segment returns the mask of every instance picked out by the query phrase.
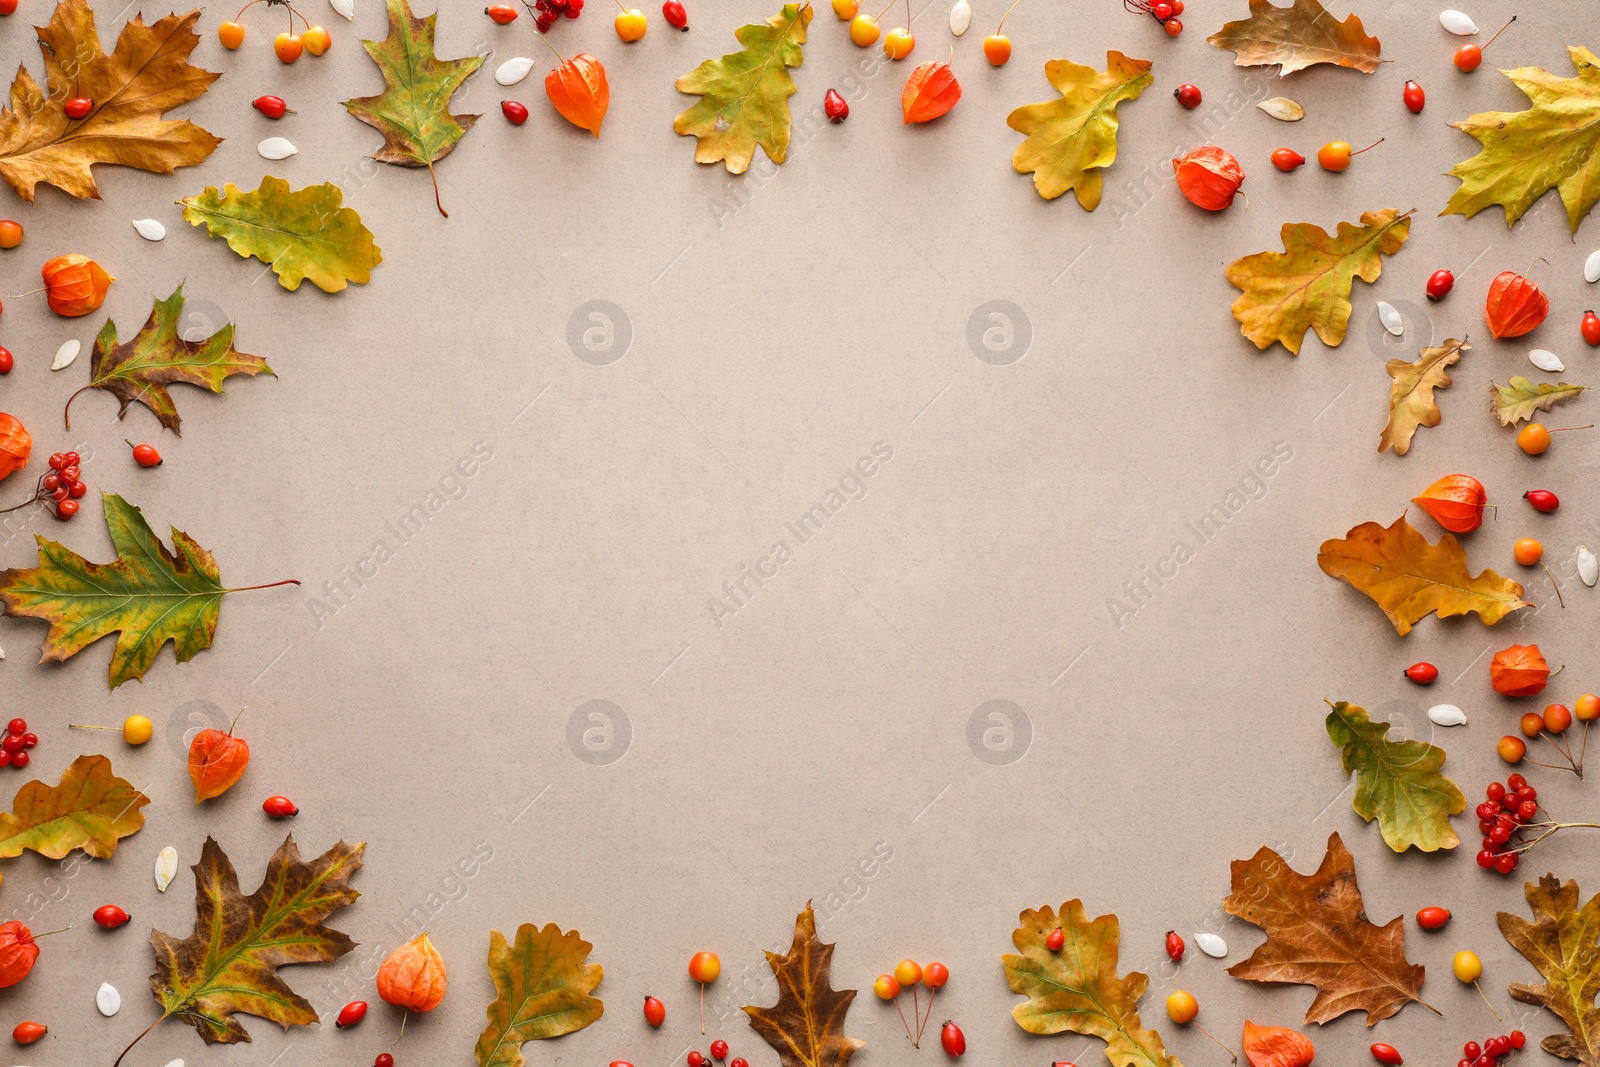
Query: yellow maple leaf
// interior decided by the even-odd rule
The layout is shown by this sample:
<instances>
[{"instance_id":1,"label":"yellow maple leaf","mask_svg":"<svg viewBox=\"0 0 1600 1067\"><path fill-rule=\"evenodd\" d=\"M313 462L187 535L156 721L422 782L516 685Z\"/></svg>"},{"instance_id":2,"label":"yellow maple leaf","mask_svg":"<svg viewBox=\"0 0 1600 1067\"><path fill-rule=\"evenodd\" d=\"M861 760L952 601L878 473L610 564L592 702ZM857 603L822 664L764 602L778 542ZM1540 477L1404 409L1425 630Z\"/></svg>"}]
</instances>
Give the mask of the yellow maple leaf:
<instances>
[{"instance_id":1,"label":"yellow maple leaf","mask_svg":"<svg viewBox=\"0 0 1600 1067\"><path fill-rule=\"evenodd\" d=\"M1049 60L1044 68L1047 79L1062 94L1062 98L1018 107L1007 117L1009 127L1027 136L1014 152L1013 165L1018 173L1032 173L1037 192L1046 199L1053 199L1072 189L1082 207L1092 212L1102 200L1103 170L1114 162L1117 151L1116 136L1119 124L1117 104L1138 98L1153 81L1152 64L1110 49L1105 73L1064 59Z\"/></svg>"},{"instance_id":2,"label":"yellow maple leaf","mask_svg":"<svg viewBox=\"0 0 1600 1067\"><path fill-rule=\"evenodd\" d=\"M1373 283L1382 272L1381 255L1393 255L1403 246L1409 234L1410 212L1400 216L1394 208L1364 212L1358 225L1342 221L1332 237L1320 227L1307 223L1287 223L1280 230L1285 252L1267 251L1237 259L1227 267L1227 280L1243 292L1231 307L1244 335L1263 350L1278 342L1297 355L1307 330L1314 329L1325 345L1338 346L1344 339L1351 312L1350 295L1355 277Z\"/></svg>"},{"instance_id":3,"label":"yellow maple leaf","mask_svg":"<svg viewBox=\"0 0 1600 1067\"><path fill-rule=\"evenodd\" d=\"M1388 419L1380 438L1379 453L1392 449L1398 455L1406 454L1415 431L1422 426L1433 427L1440 424L1443 416L1433 395L1435 389L1445 388L1453 384L1447 368L1458 361L1463 353L1472 349L1466 341L1449 338L1443 345L1422 348L1416 361L1390 360L1385 366L1392 380Z\"/></svg>"},{"instance_id":4,"label":"yellow maple leaf","mask_svg":"<svg viewBox=\"0 0 1600 1067\"><path fill-rule=\"evenodd\" d=\"M177 167L200 164L222 141L189 121L162 119L162 113L201 96L219 75L188 64L188 57L200 38L192 31L201 11L170 15L148 26L138 14L124 26L113 53L104 53L88 0L61 0L47 25L36 30L43 55L48 91L42 90L26 68L20 68L11 88L10 107L0 113L0 175L24 200L33 200L38 183L50 184L77 198L100 198L91 168L96 163L118 164L158 173L172 174ZM63 107L72 98L90 98L94 105L84 118L71 119Z\"/></svg>"},{"instance_id":5,"label":"yellow maple leaf","mask_svg":"<svg viewBox=\"0 0 1600 1067\"><path fill-rule=\"evenodd\" d=\"M1317 560L1324 573L1346 582L1370 597L1387 615L1399 635L1406 635L1416 622L1432 612L1442 617L1474 613L1487 625L1492 625L1511 612L1532 605L1523 599L1523 586L1488 569L1475 576L1470 573L1464 551L1454 536L1446 532L1436 545L1407 523L1404 514L1387 528L1370 521L1351 529L1344 538L1324 541Z\"/></svg>"}]
</instances>

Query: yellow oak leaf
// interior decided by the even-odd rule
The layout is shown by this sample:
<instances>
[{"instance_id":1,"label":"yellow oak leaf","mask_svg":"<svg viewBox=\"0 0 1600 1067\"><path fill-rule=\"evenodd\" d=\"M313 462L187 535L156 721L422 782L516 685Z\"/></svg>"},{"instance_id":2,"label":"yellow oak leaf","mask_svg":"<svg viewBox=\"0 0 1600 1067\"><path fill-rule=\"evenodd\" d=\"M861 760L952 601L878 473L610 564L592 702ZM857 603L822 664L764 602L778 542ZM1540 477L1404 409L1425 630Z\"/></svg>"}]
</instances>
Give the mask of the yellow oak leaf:
<instances>
[{"instance_id":1,"label":"yellow oak leaf","mask_svg":"<svg viewBox=\"0 0 1600 1067\"><path fill-rule=\"evenodd\" d=\"M1374 600L1403 637L1418 620L1433 612L1442 618L1475 612L1486 625L1492 625L1511 612L1532 605L1523 599L1523 586L1488 569L1473 577L1468 568L1465 553L1454 536L1446 532L1436 545L1409 525L1403 515L1387 528L1370 521L1351 529L1344 539L1327 540L1321 546L1317 563L1326 574L1345 581Z\"/></svg>"},{"instance_id":2,"label":"yellow oak leaf","mask_svg":"<svg viewBox=\"0 0 1600 1067\"><path fill-rule=\"evenodd\" d=\"M1536 385L1523 376L1511 376L1506 387L1490 382L1491 411L1499 418L1501 425L1512 425L1531 418L1538 411L1550 411L1554 405L1573 399L1586 388L1580 385L1541 383Z\"/></svg>"},{"instance_id":3,"label":"yellow oak leaf","mask_svg":"<svg viewBox=\"0 0 1600 1067\"><path fill-rule=\"evenodd\" d=\"M1579 1062L1583 1067L1600 1067L1600 1008L1595 1001L1600 992L1600 894L1580 904L1579 884L1546 874L1536 883L1525 883L1524 892L1535 921L1507 912L1497 913L1497 923L1505 939L1534 966L1545 980L1544 984L1512 983L1507 988L1513 999L1540 1006L1556 1015L1571 1033L1547 1035L1539 1045L1549 1055Z\"/></svg>"},{"instance_id":4,"label":"yellow oak leaf","mask_svg":"<svg viewBox=\"0 0 1600 1067\"><path fill-rule=\"evenodd\" d=\"M1441 345L1420 349L1417 361L1391 360L1385 366L1392 380L1388 419L1380 438L1378 451L1382 453L1392 448L1397 455L1406 455L1415 431L1421 426L1434 427L1440 424L1442 415L1434 396L1434 390L1449 387L1452 383L1447 368L1457 362L1463 353L1472 350L1467 341L1450 338Z\"/></svg>"},{"instance_id":5,"label":"yellow oak leaf","mask_svg":"<svg viewBox=\"0 0 1600 1067\"><path fill-rule=\"evenodd\" d=\"M1382 256L1397 253L1409 236L1410 212L1400 216L1394 208L1364 212L1358 225L1342 221L1332 237L1320 227L1307 223L1286 223L1280 232L1285 252L1267 251L1237 259L1226 268L1227 281L1243 292L1231 309L1245 336L1263 350L1278 342L1297 355L1307 330L1314 329L1325 345L1338 346L1344 339L1352 310L1350 296L1355 277L1372 284L1382 272Z\"/></svg>"},{"instance_id":6,"label":"yellow oak leaf","mask_svg":"<svg viewBox=\"0 0 1600 1067\"><path fill-rule=\"evenodd\" d=\"M1102 199L1103 169L1111 166L1117 156L1118 103L1138 98L1153 81L1152 64L1110 49L1105 73L1064 59L1049 60L1044 68L1047 79L1062 94L1061 98L1017 107L1007 118L1009 127L1027 136L1014 152L1013 165L1018 173L1031 173L1038 193L1046 199L1055 199L1071 189L1084 209L1094 211Z\"/></svg>"},{"instance_id":7,"label":"yellow oak leaf","mask_svg":"<svg viewBox=\"0 0 1600 1067\"><path fill-rule=\"evenodd\" d=\"M371 269L383 261L372 234L352 208L342 206L342 190L330 182L291 191L287 180L267 175L256 190L246 192L227 182L220 193L209 185L202 194L182 199L183 216L192 226L204 225L209 236L223 238L234 252L269 264L284 288L294 291L307 279L326 292L342 291L351 280L363 285L370 281Z\"/></svg>"},{"instance_id":8,"label":"yellow oak leaf","mask_svg":"<svg viewBox=\"0 0 1600 1067\"><path fill-rule=\"evenodd\" d=\"M1340 23L1316 0L1295 0L1289 8L1279 8L1267 0L1250 0L1250 18L1226 23L1222 30L1206 39L1213 45L1236 53L1235 66L1280 65L1280 76L1318 64L1332 64L1371 74L1380 66L1380 40L1366 33L1360 18L1353 13Z\"/></svg>"},{"instance_id":9,"label":"yellow oak leaf","mask_svg":"<svg viewBox=\"0 0 1600 1067\"><path fill-rule=\"evenodd\" d=\"M1600 196L1600 66L1600 60L1587 48L1572 45L1568 50L1577 74L1564 79L1536 66L1501 70L1528 98L1533 106L1520 112L1483 112L1451 125L1481 142L1479 154L1454 166L1449 174L1461 181L1441 214L1473 215L1496 204L1502 207L1508 227L1522 217L1540 197L1552 189L1558 190L1566 208L1570 230L1574 233Z\"/></svg>"},{"instance_id":10,"label":"yellow oak leaf","mask_svg":"<svg viewBox=\"0 0 1600 1067\"><path fill-rule=\"evenodd\" d=\"M77 848L97 859L111 858L120 839L138 832L145 825L142 810L151 800L129 782L115 775L107 758L98 754L78 757L63 773L59 786L52 787L39 780L28 781L17 793L10 812L0 813L0 859L20 856L24 850L33 850L50 859L61 859Z\"/></svg>"}]
</instances>

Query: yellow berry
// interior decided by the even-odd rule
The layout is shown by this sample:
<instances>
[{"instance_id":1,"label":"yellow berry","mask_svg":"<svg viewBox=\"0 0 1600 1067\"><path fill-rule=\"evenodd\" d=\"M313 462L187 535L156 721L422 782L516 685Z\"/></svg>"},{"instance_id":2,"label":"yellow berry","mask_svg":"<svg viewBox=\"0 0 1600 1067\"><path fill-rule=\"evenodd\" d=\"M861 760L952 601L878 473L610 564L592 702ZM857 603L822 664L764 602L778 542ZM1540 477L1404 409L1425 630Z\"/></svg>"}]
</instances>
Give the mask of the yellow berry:
<instances>
[{"instance_id":1,"label":"yellow berry","mask_svg":"<svg viewBox=\"0 0 1600 1067\"><path fill-rule=\"evenodd\" d=\"M851 41L859 47L868 47L877 41L881 32L874 18L861 13L853 18L850 25L849 34Z\"/></svg>"},{"instance_id":2,"label":"yellow berry","mask_svg":"<svg viewBox=\"0 0 1600 1067\"><path fill-rule=\"evenodd\" d=\"M242 24L232 21L224 21L219 25L218 34L220 43L229 50L236 50L241 46L245 38L246 29Z\"/></svg>"},{"instance_id":3,"label":"yellow berry","mask_svg":"<svg viewBox=\"0 0 1600 1067\"><path fill-rule=\"evenodd\" d=\"M922 977L922 967L912 959L904 959L897 964L893 973L894 978L903 986L912 986L918 983Z\"/></svg>"},{"instance_id":4,"label":"yellow berry","mask_svg":"<svg viewBox=\"0 0 1600 1067\"><path fill-rule=\"evenodd\" d=\"M630 43L638 41L647 33L647 19L643 12L636 8L621 11L616 17L614 23L615 30L621 40Z\"/></svg>"},{"instance_id":5,"label":"yellow berry","mask_svg":"<svg viewBox=\"0 0 1600 1067\"><path fill-rule=\"evenodd\" d=\"M1483 970L1481 962L1474 952L1467 950L1456 952L1453 962L1453 970L1457 979L1464 983L1475 982L1481 975Z\"/></svg>"},{"instance_id":6,"label":"yellow berry","mask_svg":"<svg viewBox=\"0 0 1600 1067\"><path fill-rule=\"evenodd\" d=\"M315 57L323 55L331 46L331 36L327 30L320 25L313 25L302 34L302 40L306 51Z\"/></svg>"},{"instance_id":7,"label":"yellow berry","mask_svg":"<svg viewBox=\"0 0 1600 1067\"><path fill-rule=\"evenodd\" d=\"M1350 165L1353 154L1349 142L1335 141L1326 144L1318 151L1317 156L1320 165L1325 169L1330 171L1339 172L1346 170Z\"/></svg>"},{"instance_id":8,"label":"yellow berry","mask_svg":"<svg viewBox=\"0 0 1600 1067\"><path fill-rule=\"evenodd\" d=\"M1529 423L1517 436L1517 444L1526 453L1530 455L1539 455L1546 451L1552 442L1549 430L1540 423Z\"/></svg>"},{"instance_id":9,"label":"yellow berry","mask_svg":"<svg viewBox=\"0 0 1600 1067\"><path fill-rule=\"evenodd\" d=\"M1180 989L1169 995L1166 1001L1166 1007L1169 1017L1174 1023L1185 1024L1197 1017L1199 1008L1197 1001L1193 995L1186 991Z\"/></svg>"},{"instance_id":10,"label":"yellow berry","mask_svg":"<svg viewBox=\"0 0 1600 1067\"><path fill-rule=\"evenodd\" d=\"M886 35L883 46L886 56L892 60L900 60L911 54L915 46L915 39L908 29L901 27L894 28Z\"/></svg>"},{"instance_id":11,"label":"yellow berry","mask_svg":"<svg viewBox=\"0 0 1600 1067\"><path fill-rule=\"evenodd\" d=\"M983 50L986 58L991 65L997 67L1005 65L1012 56L1012 42L1008 36L996 34L986 37L983 43Z\"/></svg>"},{"instance_id":12,"label":"yellow berry","mask_svg":"<svg viewBox=\"0 0 1600 1067\"><path fill-rule=\"evenodd\" d=\"M901 983L891 974L881 974L875 981L873 988L875 995L886 1001L894 1000L901 991Z\"/></svg>"},{"instance_id":13,"label":"yellow berry","mask_svg":"<svg viewBox=\"0 0 1600 1067\"><path fill-rule=\"evenodd\" d=\"M153 721L144 715L133 715L126 719L123 726L123 735L126 743L133 746L141 745L149 741L153 734Z\"/></svg>"},{"instance_id":14,"label":"yellow berry","mask_svg":"<svg viewBox=\"0 0 1600 1067\"><path fill-rule=\"evenodd\" d=\"M832 8L837 18L846 21L853 19L859 13L859 3L855 0L832 0Z\"/></svg>"},{"instance_id":15,"label":"yellow berry","mask_svg":"<svg viewBox=\"0 0 1600 1067\"><path fill-rule=\"evenodd\" d=\"M689 964L688 971L692 980L702 984L708 984L715 981L720 974L720 959L716 954L706 951L702 951L694 954Z\"/></svg>"},{"instance_id":16,"label":"yellow berry","mask_svg":"<svg viewBox=\"0 0 1600 1067\"><path fill-rule=\"evenodd\" d=\"M1536 737L1545 730L1545 719L1537 712L1528 712L1522 716L1519 725L1522 733L1528 737Z\"/></svg>"},{"instance_id":17,"label":"yellow berry","mask_svg":"<svg viewBox=\"0 0 1600 1067\"><path fill-rule=\"evenodd\" d=\"M1504 735L1497 744L1497 750L1502 759L1508 764L1515 764L1521 761L1526 753L1526 744L1522 739L1513 735Z\"/></svg>"}]
</instances>

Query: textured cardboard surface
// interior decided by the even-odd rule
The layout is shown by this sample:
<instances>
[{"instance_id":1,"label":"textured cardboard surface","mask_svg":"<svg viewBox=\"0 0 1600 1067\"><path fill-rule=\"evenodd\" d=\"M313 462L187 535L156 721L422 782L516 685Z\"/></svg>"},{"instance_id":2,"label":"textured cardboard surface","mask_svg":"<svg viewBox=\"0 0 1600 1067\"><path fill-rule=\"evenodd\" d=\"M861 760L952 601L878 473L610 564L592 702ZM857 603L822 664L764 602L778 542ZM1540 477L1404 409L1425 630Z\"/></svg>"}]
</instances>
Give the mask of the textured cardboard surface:
<instances>
[{"instance_id":1,"label":"textured cardboard surface","mask_svg":"<svg viewBox=\"0 0 1600 1067\"><path fill-rule=\"evenodd\" d=\"M103 646L56 668L31 665L40 624L5 622L5 693L43 736L31 770L51 782L79 751L102 751L154 798L147 827L109 861L65 869L31 855L6 864L0 909L57 936L26 984L0 994L0 1023L47 1021L51 1037L13 1060L105 1063L153 1017L146 930L190 931L192 878L157 896L149 867L168 843L190 864L213 834L252 889L284 831L258 805L280 791L304 809L290 828L309 855L340 839L368 841L361 900L334 922L362 944L345 962L285 972L326 1017L370 986L380 955L425 926L451 966L444 1006L408 1027L400 1063L466 1064L492 991L483 964L489 930L556 921L594 942L608 1014L586 1032L527 1050L533 1063L668 1065L719 1033L757 1067L777 1063L736 1009L775 998L760 950L788 946L795 911L814 898L840 986L863 989L902 956L943 959L955 974L933 1014L961 1022L976 1063L1102 1062L1098 1041L1022 1034L998 964L1020 909L1076 898L1123 921L1122 967L1153 975L1143 1014L1190 1064L1221 1062L1201 1034L1166 1024L1161 999L1180 984L1199 996L1202 1024L1235 1043L1243 1020L1295 1025L1312 990L1248 986L1223 974L1260 936L1220 913L1230 861L1272 844L1307 872L1336 830L1351 848L1374 921L1444 903L1457 917L1441 934L1406 933L1443 1020L1413 1006L1369 1034L1357 1014L1311 1030L1323 1063L1357 1063L1376 1035L1419 1063L1454 1062L1460 1042L1498 1031L1475 992L1449 977L1451 952L1477 949L1491 1000L1537 1039L1555 1020L1513 1012L1504 983L1534 976L1494 931L1493 912L1520 906L1519 882L1478 872L1470 812L1455 854L1394 856L1351 811L1321 701L1348 698L1428 738L1427 704L1459 703L1470 725L1434 736L1475 804L1515 711L1487 689L1488 652L1532 639L1563 664L1552 699L1597 687L1596 598L1568 576L1577 544L1600 545L1593 495L1600 435L1565 434L1542 460L1524 458L1487 412L1487 381L1526 372L1534 343L1567 359L1567 380L1596 384L1576 321L1595 298L1580 276L1597 222L1572 239L1553 195L1509 233L1498 212L1436 219L1455 183L1442 173L1477 147L1446 122L1524 102L1493 65L1538 64L1563 75L1592 20L1568 5L1491 3L1470 12L1486 30L1521 12L1477 75L1458 75L1431 6L1367 1L1357 7L1390 61L1374 76L1321 68L1280 80L1204 43L1243 0L1192 0L1178 41L1109 1L1023 4L1009 21L1017 56L991 71L978 48L1002 8L982 0L955 56L966 97L936 125L902 128L897 93L907 70L852 47L825 6L811 26L790 163L736 177L692 162L693 142L672 134L676 75L733 47L733 28L770 13L764 3L693 0L689 34L664 27L624 48L599 2L550 39L608 64L614 104L598 143L549 111L536 78L501 91L491 71L513 54L547 58L526 17L502 30L460 0L440 20L440 55L494 50L455 108L485 115L438 171L449 220L434 212L427 175L366 160L379 138L337 104L380 84L356 38L382 36L382 6L361 0L353 26L306 0L336 36L329 56L282 69L267 44L279 14L254 11L246 48L223 54L208 9L197 61L226 75L184 114L228 140L204 165L167 177L101 167L102 202L8 201L28 241L0 258L5 293L24 292L47 255L83 250L119 276L104 309L127 335L181 281L196 328L234 319L241 349L267 357L281 377L231 383L224 398L181 389L182 439L98 393L78 398L70 439L55 420L88 361L53 376L48 357L69 335L88 343L104 318L54 319L37 298L9 300L0 336L19 358L0 395L48 451L79 444L92 494L71 526L29 513L4 527L0 560L29 566L35 530L108 560L97 491L113 489L210 548L230 585L299 577L305 586L229 597L212 650L107 695ZM1475 619L1429 620L1400 640L1370 602L1316 570L1317 544L1365 520L1392 521L1438 475L1474 472L1503 510L1467 543L1473 566L1515 571L1542 606L1550 585L1508 559L1516 536L1540 534L1568 599L1486 630ZM1334 224L1384 206L1418 210L1409 243L1372 287L1357 283L1351 335L1339 349L1255 352L1230 317L1224 263L1277 244L1284 221ZM182 222L174 200L228 180L250 189L265 174L340 184L385 254L370 286L294 293ZM1051 96L1040 66L1055 55L1100 66L1109 47L1155 61L1156 85L1121 111L1120 153L1098 212L1040 199L1010 164L1009 108ZM147 1038L129 1064L368 1064L399 1021L380 1006L360 1029L281 1031L248 1019L253 1045L210 1049L178 1022ZM1389 386L1383 362L1465 331L1475 345L1407 457L1375 453ZM199 810L189 800L183 734L243 708L255 761L239 788ZM1554 313L1532 339L1488 340L1480 304L1490 277L1538 258ZM1245 163L1249 202L1210 216L1182 201L1167 177L1175 149L1225 145ZM850 1011L861 1064L931 1063L941 1052L907 1048L893 1012L867 995ZM1344 174L1274 172L1270 150L1382 138ZM1553 871L1600 891L1598 853L1576 830L1543 846L1521 873ZM1543 770L1534 776L1552 812L1593 819L1595 785ZM1164 964L1166 929L1222 933L1230 959ZM702 947L723 957L702 1042L684 964ZM39 65L29 28L46 5L26 0L0 27L0 59ZM152 716L159 737L141 750L64 725ZM917 13L918 60L948 54L943 0ZM1305 121L1281 125L1251 106L1280 93L1305 104ZM121 932L94 930L89 911L114 899L135 915ZM1449 301L1426 307L1423 280L1444 265L1459 276ZM1557 515L1535 516L1516 498L1538 484L1563 495ZM637 1008L646 992L668 1001L666 1031L647 1033ZM167 465L135 469L122 438L158 442ZM1409 686L1399 669L1425 657L1443 672L1432 691ZM300 112L274 125L248 106L270 90ZM1402 309L1408 333L1390 340L1375 321L1378 298ZM829 85L852 101L843 127L819 121ZM301 153L269 165L253 146L277 133ZM1183 80L1202 85L1206 106L1186 113L1169 96ZM496 114L502 96L524 100L534 117L517 129ZM125 994L117 1019L93 1012L101 980ZM147 216L168 225L165 243L144 243L128 223ZM1400 106L1407 76L1429 90L1422 116ZM1550 424L1591 421L1582 399Z\"/></svg>"}]
</instances>

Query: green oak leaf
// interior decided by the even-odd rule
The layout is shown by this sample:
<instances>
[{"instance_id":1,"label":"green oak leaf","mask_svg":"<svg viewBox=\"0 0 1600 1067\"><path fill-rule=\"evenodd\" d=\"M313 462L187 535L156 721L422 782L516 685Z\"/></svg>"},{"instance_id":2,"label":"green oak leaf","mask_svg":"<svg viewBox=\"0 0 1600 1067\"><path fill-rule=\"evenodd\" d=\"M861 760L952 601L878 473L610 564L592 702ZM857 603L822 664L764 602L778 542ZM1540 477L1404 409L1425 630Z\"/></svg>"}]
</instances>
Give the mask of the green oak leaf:
<instances>
[{"instance_id":1,"label":"green oak leaf","mask_svg":"<svg viewBox=\"0 0 1600 1067\"><path fill-rule=\"evenodd\" d=\"M362 41L364 48L380 70L386 87L381 94L344 101L350 114L384 134L385 142L371 157L383 162L430 169L439 213L448 217L439 199L438 183L432 165L450 153L479 115L448 113L451 98L465 80L480 68L485 57L475 56L452 60L439 60L434 53L436 13L419 20L413 15L406 0L386 0L390 35L383 41Z\"/></svg>"},{"instance_id":2,"label":"green oak leaf","mask_svg":"<svg viewBox=\"0 0 1600 1067\"><path fill-rule=\"evenodd\" d=\"M512 943L499 930L491 930L487 965L498 996L487 1008L488 1024L478 1040L475 1053L479 1067L523 1067L526 1061L520 1046L529 1041L552 1038L584 1028L602 1017L603 1002L589 994L603 979L602 965L584 962L593 948L575 930L564 933L552 922L541 929L532 924L521 924Z\"/></svg>"},{"instance_id":3,"label":"green oak leaf","mask_svg":"<svg viewBox=\"0 0 1600 1067\"><path fill-rule=\"evenodd\" d=\"M1448 818L1465 810L1466 798L1454 782L1439 773L1447 754L1436 746L1417 740L1392 741L1387 738L1391 723L1370 720L1365 709L1342 701L1333 704L1324 724L1331 740L1341 749L1344 772L1357 775L1353 809L1368 822L1377 820L1384 840L1394 852L1403 852L1412 847L1427 852L1456 847L1460 842Z\"/></svg>"},{"instance_id":4,"label":"green oak leaf","mask_svg":"<svg viewBox=\"0 0 1600 1067\"><path fill-rule=\"evenodd\" d=\"M270 264L284 288L295 291L306 278L328 293L340 291L350 282L369 283L371 269L382 261L381 252L355 210L342 206L342 191L330 182L292 192L286 180L266 175L258 189L247 193L228 182L220 193L212 186L199 195L182 199L184 219L194 226L204 225L210 237L223 237L234 252Z\"/></svg>"},{"instance_id":5,"label":"green oak leaf","mask_svg":"<svg viewBox=\"0 0 1600 1067\"><path fill-rule=\"evenodd\" d=\"M139 509L116 494L102 494L105 517L117 559L109 564L94 564L60 544L38 535L39 567L0 571L0 600L6 616L47 620L51 626L41 647L41 662L62 662L105 636L118 634L109 669L110 688L143 676L167 641L173 641L177 661L186 662L211 644L223 594L243 590L223 588L214 557L185 533L172 528L174 554L158 540ZM273 585L300 583L293 579Z\"/></svg>"}]
</instances>

